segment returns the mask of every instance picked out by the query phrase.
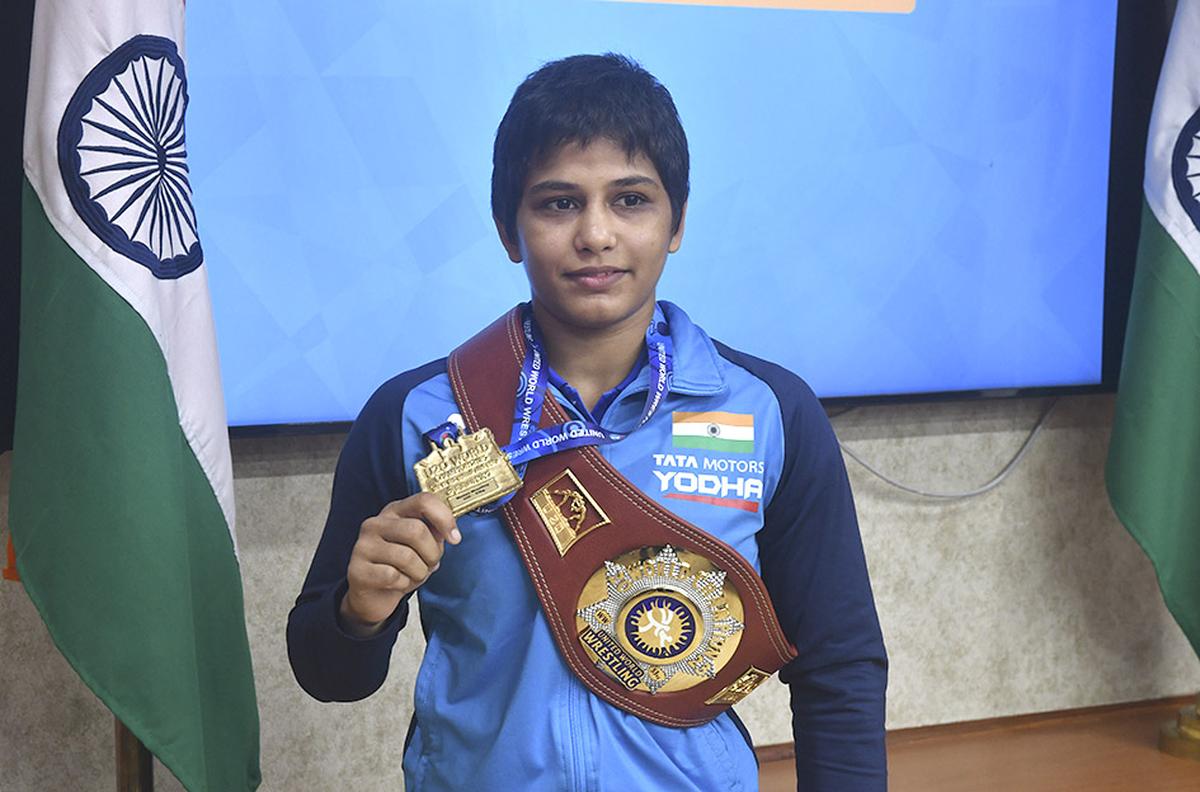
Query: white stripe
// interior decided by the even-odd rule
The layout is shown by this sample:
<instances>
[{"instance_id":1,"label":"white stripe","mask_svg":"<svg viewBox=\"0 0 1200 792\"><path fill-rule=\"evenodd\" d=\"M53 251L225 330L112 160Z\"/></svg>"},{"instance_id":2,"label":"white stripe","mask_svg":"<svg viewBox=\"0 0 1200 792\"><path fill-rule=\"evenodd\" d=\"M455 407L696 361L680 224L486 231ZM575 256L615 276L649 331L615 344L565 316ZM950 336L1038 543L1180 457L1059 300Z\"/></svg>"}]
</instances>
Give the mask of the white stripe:
<instances>
[{"instance_id":1,"label":"white stripe","mask_svg":"<svg viewBox=\"0 0 1200 792\"><path fill-rule=\"evenodd\" d=\"M673 436L681 436L710 437L716 439L744 441L754 441L754 431L752 426L741 426L718 423L690 422L676 422L673 426Z\"/></svg>"},{"instance_id":2,"label":"white stripe","mask_svg":"<svg viewBox=\"0 0 1200 792\"><path fill-rule=\"evenodd\" d=\"M144 319L163 352L183 432L216 494L236 549L233 482L226 416L220 381L216 339L204 265L175 280L159 280L146 268L110 248L95 235L75 212L64 188L57 160L57 133L67 104L87 72L116 48L137 34L157 35L174 40L185 62L183 5L177 0L38 0L35 12L24 140L24 169L51 223L67 244Z\"/></svg>"},{"instance_id":3,"label":"white stripe","mask_svg":"<svg viewBox=\"0 0 1200 792\"><path fill-rule=\"evenodd\" d=\"M1183 125L1200 109L1200 0L1179 0L1157 90L1148 138L1144 187L1147 202L1156 217L1200 274L1200 233L1178 199L1171 175L1172 160L1176 143ZM1200 159L1196 159L1194 169L1200 171ZM1193 152L1200 154L1200 146Z\"/></svg>"}]
</instances>

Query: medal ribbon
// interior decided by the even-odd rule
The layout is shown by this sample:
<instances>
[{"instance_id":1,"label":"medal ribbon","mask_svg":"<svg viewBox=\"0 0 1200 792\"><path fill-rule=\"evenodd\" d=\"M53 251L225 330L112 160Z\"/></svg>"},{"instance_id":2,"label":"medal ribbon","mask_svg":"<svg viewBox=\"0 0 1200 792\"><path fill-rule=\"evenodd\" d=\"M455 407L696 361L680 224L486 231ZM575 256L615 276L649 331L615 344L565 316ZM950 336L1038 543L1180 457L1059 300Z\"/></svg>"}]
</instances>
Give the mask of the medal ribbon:
<instances>
[{"instance_id":1,"label":"medal ribbon","mask_svg":"<svg viewBox=\"0 0 1200 792\"><path fill-rule=\"evenodd\" d=\"M673 346L663 314L656 303L654 315L645 333L652 382L640 419L630 432L614 432L589 419L580 419L545 428L537 428L548 386L548 379L544 367L544 347L529 312L524 316L523 327L527 344L515 409L511 440L502 450L514 466L522 468L528 462L560 451L587 445L602 445L620 441L647 423L657 410L666 394L673 371Z\"/></svg>"},{"instance_id":2,"label":"medal ribbon","mask_svg":"<svg viewBox=\"0 0 1200 792\"><path fill-rule=\"evenodd\" d=\"M665 398L673 372L673 346L667 323L660 307L656 303L653 317L647 328L645 336L652 381L640 419L630 432L614 432L589 419L579 419L544 428L537 428L549 384L546 368L544 349L538 330L533 323L531 310L526 310L523 322L526 347L516 398L510 443L500 448L522 477L526 465L533 460L573 448L590 445L604 445L621 441L650 420ZM451 423L445 423L426 433L426 439L440 446L445 439L458 436L458 427ZM510 495L478 511L493 511L514 496Z\"/></svg>"}]
</instances>

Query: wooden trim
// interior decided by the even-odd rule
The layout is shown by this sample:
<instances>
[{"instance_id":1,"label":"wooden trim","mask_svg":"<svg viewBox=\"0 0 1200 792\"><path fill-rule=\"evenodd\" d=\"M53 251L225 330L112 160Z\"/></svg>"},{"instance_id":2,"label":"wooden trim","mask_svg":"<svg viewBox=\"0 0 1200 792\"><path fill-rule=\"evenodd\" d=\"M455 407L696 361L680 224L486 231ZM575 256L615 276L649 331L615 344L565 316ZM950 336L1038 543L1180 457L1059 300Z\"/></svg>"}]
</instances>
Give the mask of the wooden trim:
<instances>
[{"instance_id":1,"label":"wooden trim","mask_svg":"<svg viewBox=\"0 0 1200 792\"><path fill-rule=\"evenodd\" d=\"M760 764L777 761L790 761L794 759L794 743L785 743L783 744L775 744L763 746L756 746L754 749L757 759Z\"/></svg>"},{"instance_id":2,"label":"wooden trim","mask_svg":"<svg viewBox=\"0 0 1200 792\"><path fill-rule=\"evenodd\" d=\"M117 792L154 792L153 756L126 725L114 716L115 731L116 781Z\"/></svg>"},{"instance_id":3,"label":"wooden trim","mask_svg":"<svg viewBox=\"0 0 1200 792\"><path fill-rule=\"evenodd\" d=\"M891 730L887 732L888 748L926 741L997 731L1011 731L1121 711L1131 713L1174 706L1183 707L1195 702L1195 696L1188 695L1149 700L992 718ZM790 743L755 746L755 753L760 764L775 761L790 761L794 759L794 745Z\"/></svg>"},{"instance_id":4,"label":"wooden trim","mask_svg":"<svg viewBox=\"0 0 1200 792\"><path fill-rule=\"evenodd\" d=\"M1117 712L1133 713L1172 706L1184 706L1192 701L1193 696L1180 696L1152 700L1131 702L985 719L894 730L888 732L888 745L894 746L929 740L995 731L1010 731Z\"/></svg>"}]
</instances>

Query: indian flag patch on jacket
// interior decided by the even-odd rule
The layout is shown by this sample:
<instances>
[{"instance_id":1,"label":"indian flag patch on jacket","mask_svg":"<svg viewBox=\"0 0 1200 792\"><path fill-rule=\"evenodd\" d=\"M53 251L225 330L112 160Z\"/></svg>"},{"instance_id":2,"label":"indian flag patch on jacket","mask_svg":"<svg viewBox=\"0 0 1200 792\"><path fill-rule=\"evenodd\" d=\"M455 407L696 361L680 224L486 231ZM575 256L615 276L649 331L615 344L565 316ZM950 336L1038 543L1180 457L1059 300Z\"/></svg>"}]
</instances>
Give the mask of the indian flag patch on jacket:
<instances>
[{"instance_id":1,"label":"indian flag patch on jacket","mask_svg":"<svg viewBox=\"0 0 1200 792\"><path fill-rule=\"evenodd\" d=\"M754 453L754 434L753 415L713 411L709 412L674 412L672 416L673 424L672 428L673 446L679 448L694 448L737 453Z\"/></svg>"}]
</instances>

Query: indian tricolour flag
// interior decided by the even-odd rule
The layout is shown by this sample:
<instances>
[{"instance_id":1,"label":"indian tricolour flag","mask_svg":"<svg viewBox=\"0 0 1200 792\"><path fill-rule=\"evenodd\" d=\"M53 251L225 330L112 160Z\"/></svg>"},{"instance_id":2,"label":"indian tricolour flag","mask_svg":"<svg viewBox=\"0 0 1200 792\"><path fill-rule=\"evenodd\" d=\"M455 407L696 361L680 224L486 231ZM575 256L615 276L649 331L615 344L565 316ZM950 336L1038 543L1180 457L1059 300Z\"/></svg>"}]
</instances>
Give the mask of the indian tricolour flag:
<instances>
[{"instance_id":1,"label":"indian tricolour flag","mask_svg":"<svg viewBox=\"0 0 1200 792\"><path fill-rule=\"evenodd\" d=\"M188 177L184 125L188 100L182 0L40 0L36 4L25 123L20 346L9 521L20 575L59 649L94 692L190 790L249 790L259 786L258 721L234 534L233 479L204 260Z\"/></svg>"},{"instance_id":2,"label":"indian tricolour flag","mask_svg":"<svg viewBox=\"0 0 1200 792\"><path fill-rule=\"evenodd\" d=\"M1148 139L1144 188L1145 206L1106 478L1113 509L1153 562L1166 604L1196 651L1200 655L1200 0L1180 0L1160 77Z\"/></svg>"},{"instance_id":3,"label":"indian tricolour flag","mask_svg":"<svg viewBox=\"0 0 1200 792\"><path fill-rule=\"evenodd\" d=\"M674 412L672 429L673 447L692 448L741 453L752 453L754 449L754 434L753 415L716 411L704 412Z\"/></svg>"}]
</instances>

